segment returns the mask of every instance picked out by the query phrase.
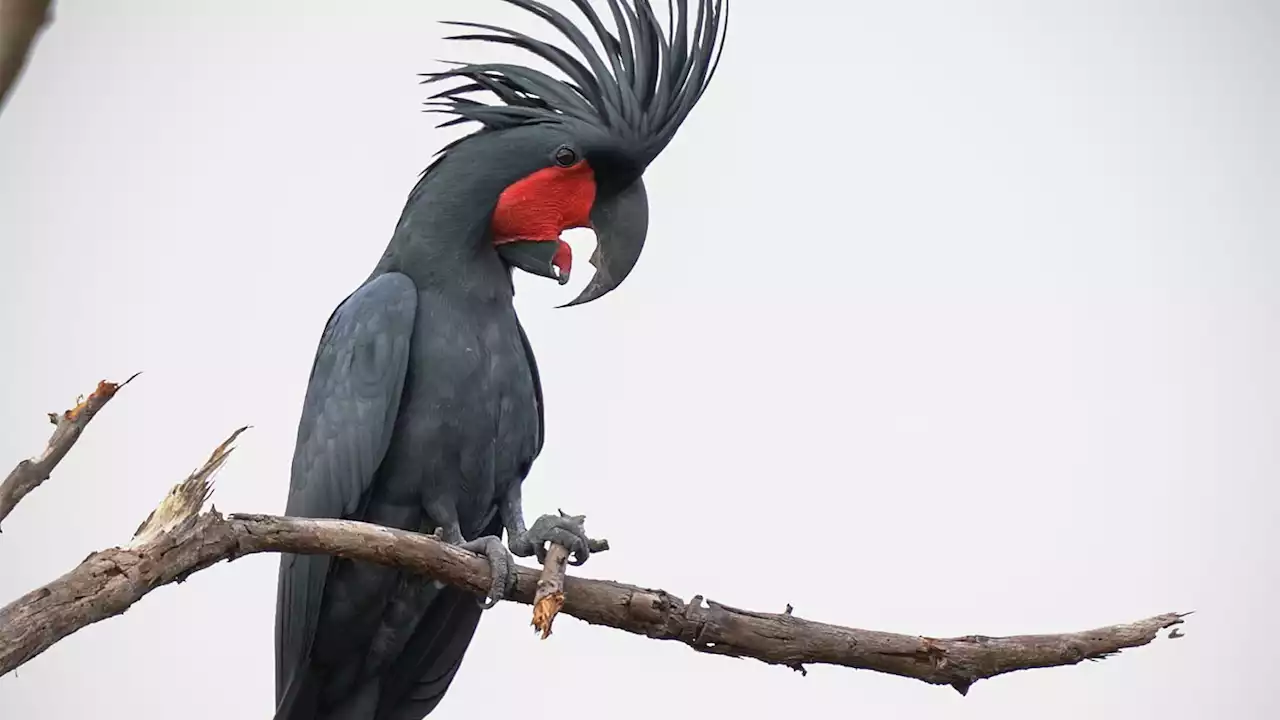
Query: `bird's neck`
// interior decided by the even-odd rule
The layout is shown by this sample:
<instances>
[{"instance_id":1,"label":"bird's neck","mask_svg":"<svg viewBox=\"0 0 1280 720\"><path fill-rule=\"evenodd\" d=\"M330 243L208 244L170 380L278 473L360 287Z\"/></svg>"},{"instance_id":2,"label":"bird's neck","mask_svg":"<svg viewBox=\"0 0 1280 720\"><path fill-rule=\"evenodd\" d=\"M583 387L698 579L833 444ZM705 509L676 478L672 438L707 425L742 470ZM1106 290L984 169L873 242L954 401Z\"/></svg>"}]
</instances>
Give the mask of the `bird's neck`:
<instances>
[{"instance_id":1,"label":"bird's neck","mask_svg":"<svg viewBox=\"0 0 1280 720\"><path fill-rule=\"evenodd\" d=\"M411 196L394 234L373 275L394 271L408 275L421 290L430 290L461 301L512 303L513 290L510 270L493 247L488 230L491 203L473 202L447 197L431 198L415 192L416 197Z\"/></svg>"}]
</instances>

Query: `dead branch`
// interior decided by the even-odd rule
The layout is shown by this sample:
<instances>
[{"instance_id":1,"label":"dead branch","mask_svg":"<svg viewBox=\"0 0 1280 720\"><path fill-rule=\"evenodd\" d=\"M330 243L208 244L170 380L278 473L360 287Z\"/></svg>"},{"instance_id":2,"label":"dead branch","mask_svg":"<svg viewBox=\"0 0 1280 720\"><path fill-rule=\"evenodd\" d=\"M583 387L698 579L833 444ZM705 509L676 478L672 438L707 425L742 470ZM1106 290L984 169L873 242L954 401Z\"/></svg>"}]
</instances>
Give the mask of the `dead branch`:
<instances>
[{"instance_id":1,"label":"dead branch","mask_svg":"<svg viewBox=\"0 0 1280 720\"><path fill-rule=\"evenodd\" d=\"M52 19L51 0L0 0L0 112L4 108L7 98L28 62L36 38Z\"/></svg>"},{"instance_id":2,"label":"dead branch","mask_svg":"<svg viewBox=\"0 0 1280 720\"><path fill-rule=\"evenodd\" d=\"M567 547L550 542L542 562L543 568L536 587L531 624L542 639L546 639L552 634L552 625L556 616L564 606L564 585L566 578L568 560L571 552ZM580 533L584 530L585 516L570 516L559 510L560 517L572 523ZM608 542L592 540L589 544L592 553L610 549Z\"/></svg>"},{"instance_id":3,"label":"dead branch","mask_svg":"<svg viewBox=\"0 0 1280 720\"><path fill-rule=\"evenodd\" d=\"M215 450L207 462L178 485L140 528L130 544L93 553L75 569L0 609L0 675L5 675L79 629L121 613L152 591L217 563L255 553L323 554L408 569L484 596L489 586L487 560L428 536L360 522L256 515L222 515L214 509L200 512L210 494L211 479L232 451L231 443L243 428ZM562 612L588 622L658 639L679 641L700 652L750 658L803 671L805 664L828 664L881 672L952 687L964 694L975 681L1018 670L1068 665L1109 657L1124 649L1149 644L1161 630L1181 624L1185 614L1169 613L1130 623L1073 633L1000 637L971 636L935 638L850 628L801 619L788 611L778 614L742 610L695 596L689 603L667 592L608 581L568 577L563 579ZM521 565L511 600L534 605L542 572Z\"/></svg>"},{"instance_id":4,"label":"dead branch","mask_svg":"<svg viewBox=\"0 0 1280 720\"><path fill-rule=\"evenodd\" d=\"M554 543L550 543L543 563L543 568L536 585L531 624L542 639L547 639L552 634L552 625L556 616L564 605L564 586L566 579L567 562L570 552L567 547Z\"/></svg>"},{"instance_id":5,"label":"dead branch","mask_svg":"<svg viewBox=\"0 0 1280 720\"><path fill-rule=\"evenodd\" d=\"M20 501L29 493L48 479L54 469L66 455L95 416L115 395L120 389L137 377L136 373L121 384L101 380L96 389L86 398L81 396L74 407L61 413L49 413L48 418L55 428L42 454L34 458L21 461L0 484L0 524L4 521ZM7 7L6 0L0 0L0 9Z\"/></svg>"}]
</instances>

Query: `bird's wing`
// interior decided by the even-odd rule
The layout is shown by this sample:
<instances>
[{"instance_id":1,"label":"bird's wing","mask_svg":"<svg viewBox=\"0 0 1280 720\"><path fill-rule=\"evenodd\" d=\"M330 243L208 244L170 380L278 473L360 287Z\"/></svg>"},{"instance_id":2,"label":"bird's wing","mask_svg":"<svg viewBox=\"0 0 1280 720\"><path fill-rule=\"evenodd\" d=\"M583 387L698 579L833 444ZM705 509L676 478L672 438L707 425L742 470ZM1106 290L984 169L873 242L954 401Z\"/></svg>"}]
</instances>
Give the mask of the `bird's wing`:
<instances>
[{"instance_id":1,"label":"bird's wing","mask_svg":"<svg viewBox=\"0 0 1280 720\"><path fill-rule=\"evenodd\" d=\"M380 720L420 720L432 712L441 701L458 671L475 632L482 613L475 596L460 589L436 582L429 590L431 597L428 607L401 654L401 660L392 668L383 682L382 692L376 717ZM534 458L540 453L545 435L543 397L538 370L527 335L517 320L520 338L533 380L538 417L538 427ZM503 531L503 519L495 508L485 525L474 537L490 535L500 537Z\"/></svg>"},{"instance_id":2,"label":"bird's wing","mask_svg":"<svg viewBox=\"0 0 1280 720\"><path fill-rule=\"evenodd\" d=\"M404 274L388 273L371 280L343 301L330 317L319 344L306 393L295 447L286 512L289 516L337 518L353 515L360 507L389 446L401 400L417 306L417 289ZM330 563L327 555L283 555L280 566L276 621L276 683L278 704L290 694L290 686L302 683L316 627Z\"/></svg>"},{"instance_id":3,"label":"bird's wing","mask_svg":"<svg viewBox=\"0 0 1280 720\"><path fill-rule=\"evenodd\" d=\"M517 317L517 326L525 355L532 375L538 414L538 424L537 439L533 459L537 458L543 446L545 438L545 417L543 391L540 380L540 375L534 354L528 338Z\"/></svg>"}]
</instances>

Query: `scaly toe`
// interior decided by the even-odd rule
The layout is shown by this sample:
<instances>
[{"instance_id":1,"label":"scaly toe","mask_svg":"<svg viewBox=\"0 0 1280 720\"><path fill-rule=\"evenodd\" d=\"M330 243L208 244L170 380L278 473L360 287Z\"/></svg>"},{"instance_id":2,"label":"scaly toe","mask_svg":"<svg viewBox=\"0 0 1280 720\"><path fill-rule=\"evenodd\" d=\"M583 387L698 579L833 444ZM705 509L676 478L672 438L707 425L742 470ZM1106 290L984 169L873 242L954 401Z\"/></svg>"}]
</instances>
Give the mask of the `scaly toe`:
<instances>
[{"instance_id":1,"label":"scaly toe","mask_svg":"<svg viewBox=\"0 0 1280 720\"><path fill-rule=\"evenodd\" d=\"M476 599L483 610L491 609L505 598L514 581L514 563L511 554L498 537L486 536L461 544L463 549L485 556L489 563L491 584L485 597Z\"/></svg>"},{"instance_id":2,"label":"scaly toe","mask_svg":"<svg viewBox=\"0 0 1280 720\"><path fill-rule=\"evenodd\" d=\"M523 536L512 543L513 551L532 551L522 555L534 554L540 563L545 563L546 547L547 542L558 544L571 550L573 558L570 563L576 566L584 564L590 554L590 544L583 528L582 517L562 515L546 515L539 517Z\"/></svg>"}]
</instances>

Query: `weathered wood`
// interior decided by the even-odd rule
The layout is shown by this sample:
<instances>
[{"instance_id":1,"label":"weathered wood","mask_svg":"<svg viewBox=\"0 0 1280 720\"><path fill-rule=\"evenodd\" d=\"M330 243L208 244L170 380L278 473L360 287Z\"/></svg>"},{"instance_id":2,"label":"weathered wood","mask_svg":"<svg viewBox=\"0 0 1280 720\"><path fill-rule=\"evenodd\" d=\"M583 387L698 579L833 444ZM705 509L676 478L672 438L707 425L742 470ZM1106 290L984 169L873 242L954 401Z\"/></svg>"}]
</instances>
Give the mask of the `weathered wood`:
<instances>
[{"instance_id":1,"label":"weathered wood","mask_svg":"<svg viewBox=\"0 0 1280 720\"><path fill-rule=\"evenodd\" d=\"M49 419L55 428L41 455L19 462L0 485L0 524L4 521L22 499L48 479L53 471L74 445L93 418L115 395L119 390L135 378L136 374L122 383L114 383L103 380L87 398L81 397L73 408L61 413L49 413Z\"/></svg>"},{"instance_id":2,"label":"weathered wood","mask_svg":"<svg viewBox=\"0 0 1280 720\"><path fill-rule=\"evenodd\" d=\"M794 668L820 663L882 672L953 687L963 693L978 680L1017 670L1067 665L1102 658L1151 642L1161 630L1183 623L1183 614L1169 613L1134 622L1075 633L1002 637L933 638L843 627L804 619L787 612L776 614L743 610L695 596L689 603L669 592L610 581L565 577L562 612L587 622L653 638L681 642L700 652L749 658ZM276 552L331 555L412 570L483 596L490 582L486 559L427 536L359 522L256 515L224 515L212 510L184 519L166 515L160 532L139 528L146 541L94 553L72 571L0 609L0 676L9 672L81 628L124 612L149 592L219 562L253 553ZM194 499L208 496L208 474L203 468L169 494L170 507L200 507ZM535 604L541 571L519 565L511 601ZM210 461L218 466L225 458L226 443Z\"/></svg>"},{"instance_id":3,"label":"weathered wood","mask_svg":"<svg viewBox=\"0 0 1280 720\"><path fill-rule=\"evenodd\" d=\"M805 672L805 664L828 664L887 673L953 687L964 695L975 681L1018 670L1068 665L1108 657L1122 650L1150 643L1162 629L1181 624L1186 614L1169 613L1134 622L1075 633L1002 637L968 636L942 639L850 628L795 617L790 606L781 614L754 612L695 597L688 603L671 593L609 581L565 577L568 549L552 543L541 571L518 565L510 600L535 606L534 625L546 638L557 613L655 639L679 641L703 653L752 658ZM82 628L124 612L151 591L217 563L254 553L322 554L408 569L484 597L490 585L488 560L430 536L354 521L251 515L224 516L213 509L201 513L211 493L213 475L225 464L243 427L215 449L206 462L172 490L139 528L128 545L95 552L67 574L0 609L0 677ZM49 457L61 458L74 442L83 426L119 387L104 382L93 396L62 416ZM598 541L592 551L607 550L607 543Z\"/></svg>"},{"instance_id":4,"label":"weathered wood","mask_svg":"<svg viewBox=\"0 0 1280 720\"><path fill-rule=\"evenodd\" d=\"M564 605L564 585L566 578L567 564L570 552L567 548L559 544L551 543L547 551L543 564L543 568L536 586L533 613L531 624L544 640L551 635L554 619Z\"/></svg>"}]
</instances>

